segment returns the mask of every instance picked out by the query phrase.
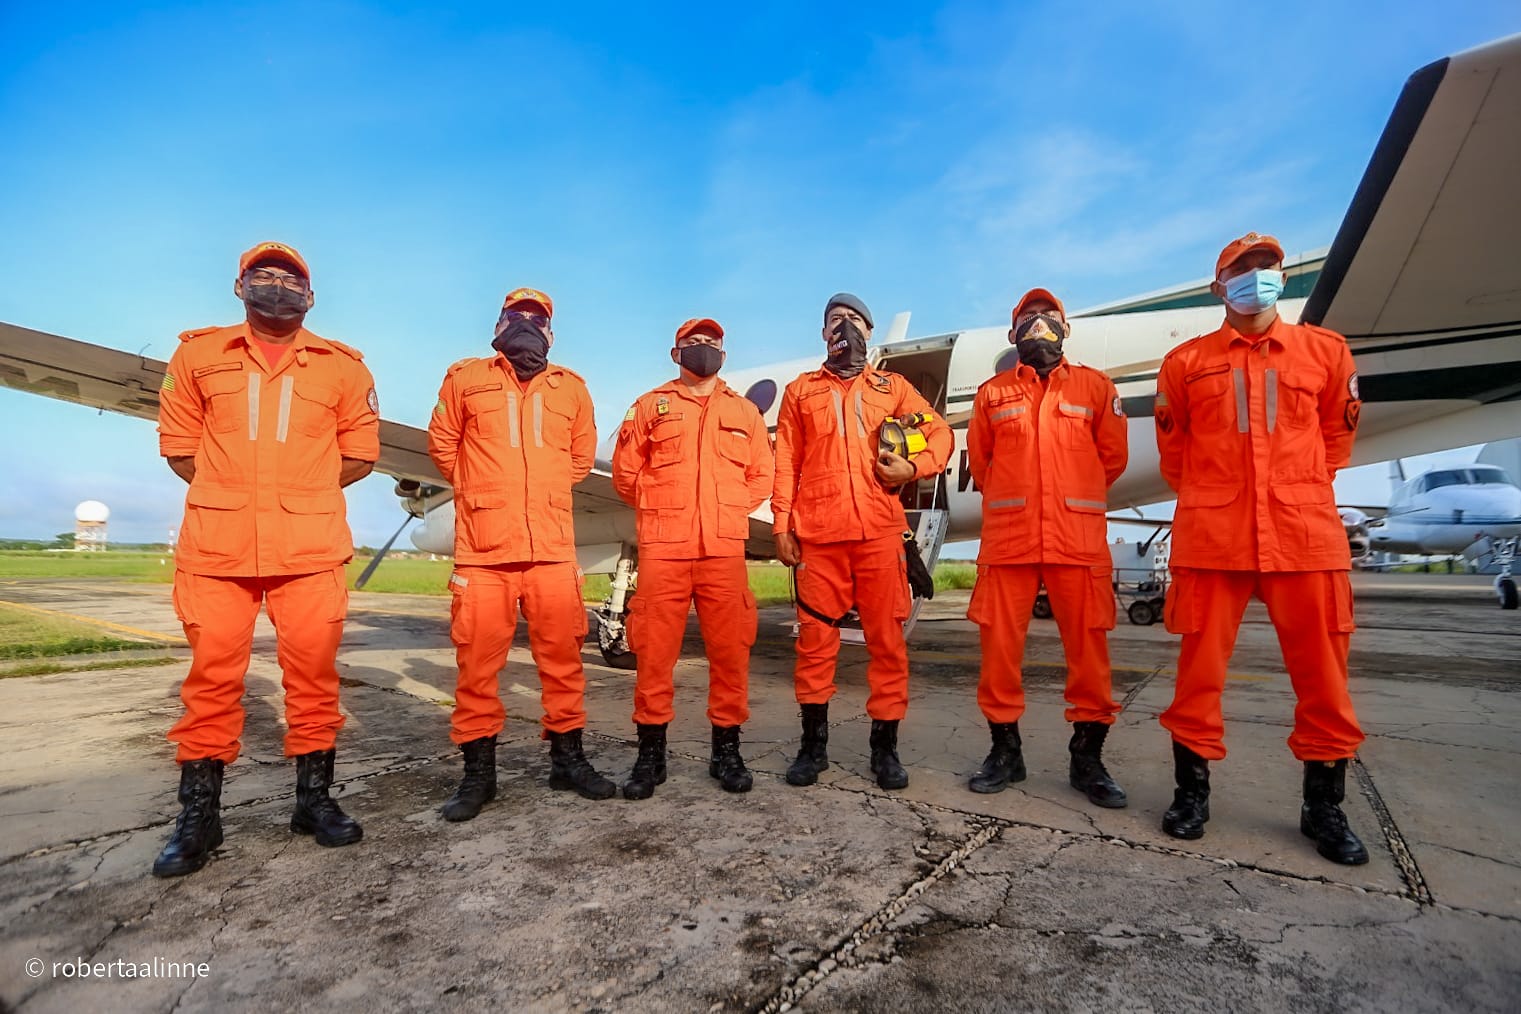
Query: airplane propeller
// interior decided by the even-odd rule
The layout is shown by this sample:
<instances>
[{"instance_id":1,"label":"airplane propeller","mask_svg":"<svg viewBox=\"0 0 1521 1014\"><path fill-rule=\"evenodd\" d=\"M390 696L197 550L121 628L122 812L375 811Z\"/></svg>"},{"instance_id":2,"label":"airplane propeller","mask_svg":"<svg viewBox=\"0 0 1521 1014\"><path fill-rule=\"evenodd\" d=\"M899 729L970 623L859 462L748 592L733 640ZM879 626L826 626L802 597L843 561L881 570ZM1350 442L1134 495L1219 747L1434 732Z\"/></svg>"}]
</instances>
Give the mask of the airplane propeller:
<instances>
[{"instance_id":1,"label":"airplane propeller","mask_svg":"<svg viewBox=\"0 0 1521 1014\"><path fill-rule=\"evenodd\" d=\"M390 550L397 539L415 517L409 513L404 519L401 525L385 543L362 572L355 583L356 590L363 589L375 570Z\"/></svg>"}]
</instances>

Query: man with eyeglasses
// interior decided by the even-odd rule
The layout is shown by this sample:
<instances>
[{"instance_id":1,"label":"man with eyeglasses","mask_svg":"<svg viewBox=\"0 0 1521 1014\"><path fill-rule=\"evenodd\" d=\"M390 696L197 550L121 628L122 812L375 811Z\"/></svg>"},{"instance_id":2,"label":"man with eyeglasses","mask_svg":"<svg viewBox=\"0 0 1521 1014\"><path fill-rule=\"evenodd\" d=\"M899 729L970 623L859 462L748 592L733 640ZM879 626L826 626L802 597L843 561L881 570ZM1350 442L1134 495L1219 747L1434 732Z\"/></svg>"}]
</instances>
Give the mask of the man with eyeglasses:
<instances>
[{"instance_id":1,"label":"man with eyeglasses","mask_svg":"<svg viewBox=\"0 0 1521 1014\"><path fill-rule=\"evenodd\" d=\"M968 784L973 792L995 793L1027 777L1018 723L1026 708L1021 665L1034 602L1044 584L1059 630L1067 665L1065 718L1074 725L1069 747L1069 783L1098 807L1123 808L1128 800L1102 762L1102 748L1120 707L1113 700L1107 634L1115 625L1116 607L1107 534L1107 490L1125 469L1128 458L1127 421L1114 384L1101 371L1067 360L1063 346L1071 330L1061 301L1046 288L1029 290L1013 308L1008 338L1017 350L1018 363L982 384L976 393L967 438L969 468L983 499L977 582L966 614L980 630L981 664L977 701L990 727L992 750Z\"/></svg>"},{"instance_id":2,"label":"man with eyeglasses","mask_svg":"<svg viewBox=\"0 0 1521 1014\"><path fill-rule=\"evenodd\" d=\"M191 668L180 689L185 712L168 735L178 746L181 814L152 871L159 877L180 876L200 869L223 840L219 810L224 767L238 757L244 713L241 703L256 617L263 603L276 630L287 720L284 753L297 759L297 789L291 831L312 835L324 847L359 842L363 829L331 799L337 733L345 721L339 709L336 659L348 602L344 565L354 555L342 488L368 475L379 455L378 404L371 375L357 350L304 329L303 319L314 303L307 263L292 247L267 241L242 254L233 290L246 307L243 323L183 332L160 387L160 449L172 470L190 485L175 554L174 604L192 649Z\"/></svg>"},{"instance_id":3,"label":"man with eyeglasses","mask_svg":"<svg viewBox=\"0 0 1521 1014\"><path fill-rule=\"evenodd\" d=\"M869 655L867 713L872 718L870 768L882 789L905 788L909 778L897 754L898 727L907 707L908 662L903 627L911 606L905 555L906 516L896 490L907 482L936 477L944 467L954 444L948 426L904 377L871 366L867 353L873 318L861 298L843 291L827 300L822 331L827 357L820 370L804 373L786 387L779 409L776 436L776 473L772 501L778 557L795 570L799 627L794 678L802 725L801 749L785 777L792 786L810 786L827 767L828 702L834 694L840 623L854 606L859 613ZM893 453L879 453L879 429L885 420L920 413L927 447L912 461Z\"/></svg>"},{"instance_id":4,"label":"man with eyeglasses","mask_svg":"<svg viewBox=\"0 0 1521 1014\"><path fill-rule=\"evenodd\" d=\"M756 407L717 376L725 358L723 328L711 318L688 319L676 331L671 357L679 366L679 377L640 397L625 415L612 461L615 488L636 510L640 588L630 607L629 641L637 656L634 716L639 753L623 792L627 800L647 799L666 778L666 732L674 714L673 670L679 658L689 612L695 602L708 660L708 716L712 727L709 772L726 792L748 792L753 782L740 753L740 728L748 718L748 666L757 628L757 611L744 556L750 513L770 496L774 465L766 427Z\"/></svg>"},{"instance_id":5,"label":"man with eyeglasses","mask_svg":"<svg viewBox=\"0 0 1521 1014\"><path fill-rule=\"evenodd\" d=\"M1364 738L1349 695L1347 659L1354 624L1348 544L1335 502L1331 480L1350 460L1361 405L1353 357L1343 336L1320 327L1284 322L1276 307L1285 283L1283 247L1271 236L1250 233L1226 245L1218 257L1211 291L1226 304L1222 327L1174 348L1159 371L1155 416L1162 477L1179 493L1170 554L1172 581L1164 611L1167 630L1182 635L1174 699L1159 721L1171 733L1177 788L1161 825L1173 838L1199 839L1209 818L1209 763L1226 757L1221 702L1228 664L1245 607L1253 594L1264 602L1276 631L1297 702L1288 746L1304 768L1300 827L1322 856L1338 864L1366 864L1369 855L1342 812L1347 764Z\"/></svg>"},{"instance_id":6,"label":"man with eyeglasses","mask_svg":"<svg viewBox=\"0 0 1521 1014\"><path fill-rule=\"evenodd\" d=\"M572 487L586 477L594 463L596 439L592 402L582 377L546 359L554 340L551 298L536 289L518 288L507 294L495 330L493 357L463 359L448 368L429 427L429 455L455 491L455 565L451 579L451 637L456 646L458 678L450 736L463 753L464 773L458 788L441 810L446 821L472 820L496 793L496 745L506 717L498 682L512 644L519 608L528 621L530 646L541 684L544 737L550 740L550 787L598 800L614 796L617 786L597 772L584 753L585 677L580 653L588 628L573 533Z\"/></svg>"}]
</instances>

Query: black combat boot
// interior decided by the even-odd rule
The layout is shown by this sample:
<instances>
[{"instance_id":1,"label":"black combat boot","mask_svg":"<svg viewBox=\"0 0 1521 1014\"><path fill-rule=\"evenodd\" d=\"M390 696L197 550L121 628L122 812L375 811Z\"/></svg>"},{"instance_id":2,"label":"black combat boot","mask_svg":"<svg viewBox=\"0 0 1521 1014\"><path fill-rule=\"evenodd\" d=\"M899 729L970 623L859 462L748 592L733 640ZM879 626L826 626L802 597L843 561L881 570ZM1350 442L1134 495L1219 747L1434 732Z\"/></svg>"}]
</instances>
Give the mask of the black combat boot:
<instances>
[{"instance_id":1,"label":"black combat boot","mask_svg":"<svg viewBox=\"0 0 1521 1014\"><path fill-rule=\"evenodd\" d=\"M335 750L309 752L296 757L297 767L296 807L291 818L290 829L294 832L314 835L317 844L327 847L345 846L360 841L364 833L359 823L346 815L329 795L329 789L332 784Z\"/></svg>"},{"instance_id":2,"label":"black combat boot","mask_svg":"<svg viewBox=\"0 0 1521 1014\"><path fill-rule=\"evenodd\" d=\"M460 784L442 808L442 816L448 821L457 822L470 820L477 816L484 805L496 797L496 736L478 738L461 744L460 748L464 758L464 772Z\"/></svg>"},{"instance_id":3,"label":"black combat boot","mask_svg":"<svg viewBox=\"0 0 1521 1014\"><path fill-rule=\"evenodd\" d=\"M640 800L650 798L656 786L664 783L667 777L666 758L666 742L667 724L649 724L637 723L638 754L629 779L623 784L623 795L628 800Z\"/></svg>"},{"instance_id":4,"label":"black combat boot","mask_svg":"<svg viewBox=\"0 0 1521 1014\"><path fill-rule=\"evenodd\" d=\"M969 788L974 792L987 794L1000 792L1010 783L1023 781L1026 777L1026 769L1022 754L1021 740L1017 722L1009 723L990 723L992 749L982 765L969 781Z\"/></svg>"},{"instance_id":5,"label":"black combat boot","mask_svg":"<svg viewBox=\"0 0 1521 1014\"><path fill-rule=\"evenodd\" d=\"M566 732L550 732L551 750L551 771L548 785L555 790L574 790L584 798L598 800L610 798L617 793L617 787L612 781L598 773L585 755L582 743L582 729L576 729Z\"/></svg>"},{"instance_id":6,"label":"black combat boot","mask_svg":"<svg viewBox=\"0 0 1521 1014\"><path fill-rule=\"evenodd\" d=\"M1069 748L1071 756L1069 778L1071 786L1086 794L1090 802L1103 808L1124 808L1127 804L1127 796L1109 775L1101 758L1102 751L1110 726L1099 722L1076 722Z\"/></svg>"},{"instance_id":7,"label":"black combat boot","mask_svg":"<svg viewBox=\"0 0 1521 1014\"><path fill-rule=\"evenodd\" d=\"M752 790L753 779L740 754L740 726L724 727L713 725L712 730L712 751L709 769L710 776L719 780L721 786L726 792L743 793Z\"/></svg>"},{"instance_id":8,"label":"black combat boot","mask_svg":"<svg viewBox=\"0 0 1521 1014\"><path fill-rule=\"evenodd\" d=\"M899 760L897 749L898 720L873 720L870 736L870 769L876 775L879 787L888 790L902 789L908 785L909 777Z\"/></svg>"},{"instance_id":9,"label":"black combat boot","mask_svg":"<svg viewBox=\"0 0 1521 1014\"><path fill-rule=\"evenodd\" d=\"M1347 759L1332 761L1305 761L1303 788L1304 801L1301 811L1301 832L1316 841L1318 854L1334 862L1347 865L1359 865L1368 862L1369 856L1362 842L1351 830L1339 805L1343 800Z\"/></svg>"},{"instance_id":10,"label":"black combat boot","mask_svg":"<svg viewBox=\"0 0 1521 1014\"><path fill-rule=\"evenodd\" d=\"M1164 814L1162 825L1164 832L1176 838L1191 840L1202 838L1205 824L1209 818L1209 776L1208 761L1177 741L1173 741L1176 788L1173 804Z\"/></svg>"},{"instance_id":11,"label":"black combat boot","mask_svg":"<svg viewBox=\"0 0 1521 1014\"><path fill-rule=\"evenodd\" d=\"M175 830L154 863L152 873L160 878L186 875L202 868L209 859L211 852L222 844L223 836L220 818L220 796L223 780L224 764L223 760L202 759L183 762L180 766L180 784L177 797L183 808L176 820Z\"/></svg>"},{"instance_id":12,"label":"black combat boot","mask_svg":"<svg viewBox=\"0 0 1521 1014\"><path fill-rule=\"evenodd\" d=\"M801 704L801 716L802 734L799 753L786 773L786 781L793 786L807 786L816 783L817 775L829 767L827 752L828 732L828 703L814 704Z\"/></svg>"}]
</instances>

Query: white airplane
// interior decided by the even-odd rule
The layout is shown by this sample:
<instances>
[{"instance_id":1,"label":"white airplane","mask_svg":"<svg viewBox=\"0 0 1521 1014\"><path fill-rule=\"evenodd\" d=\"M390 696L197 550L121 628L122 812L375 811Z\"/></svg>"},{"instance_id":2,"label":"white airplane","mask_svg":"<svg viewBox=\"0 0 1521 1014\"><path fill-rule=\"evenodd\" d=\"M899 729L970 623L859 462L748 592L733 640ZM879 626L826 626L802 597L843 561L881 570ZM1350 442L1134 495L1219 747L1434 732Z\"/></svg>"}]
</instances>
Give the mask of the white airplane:
<instances>
[{"instance_id":1,"label":"white airplane","mask_svg":"<svg viewBox=\"0 0 1521 1014\"><path fill-rule=\"evenodd\" d=\"M1521 34L1432 63L1410 76L1330 247L1289 257L1281 314L1346 334L1357 363L1364 403L1353 465L1521 435L1521 260L1516 254L1521 218L1514 181L1521 178ZM1136 507L1173 498L1159 471L1153 428L1154 381L1162 358L1174 345L1219 326L1223 310L1205 280L1073 313L1068 349L1074 358L1106 371L1119 388L1130 425L1131 465L1110 492L1112 509ZM958 450L942 475L904 490L931 567L943 540L975 539L981 523L980 496L972 485L964 448L966 423L977 386L1015 360L1005 325L908 338L907 315L899 315L870 354L875 365L904 374L953 423ZM156 418L162 362L0 322L0 385L149 419ZM613 595L601 611L600 642L610 664L628 663L621 619L636 563L633 511L615 494L605 461L573 491L577 548L584 571L614 574ZM422 550L447 554L453 547L453 495L427 457L425 430L383 420L378 471L397 477L397 493L409 515L424 520L411 539ZM821 356L723 374L730 385L747 394L774 427L781 388L801 371L818 368ZM769 510L764 506L754 514L747 551L756 558L774 557ZM1251 227L1271 230L1271 222L1221 223L1221 242Z\"/></svg>"},{"instance_id":2,"label":"white airplane","mask_svg":"<svg viewBox=\"0 0 1521 1014\"><path fill-rule=\"evenodd\" d=\"M1488 461L1521 445L1521 440L1487 445L1474 464L1431 468L1408 480L1398 459L1391 461L1391 482L1397 484L1387 508L1343 507L1339 509L1348 531L1354 562L1362 562L1375 552L1437 556L1462 554L1471 557L1491 554L1501 569L1494 584L1502 609L1517 609L1517 586L1510 572L1521 538L1521 488L1504 467Z\"/></svg>"}]
</instances>

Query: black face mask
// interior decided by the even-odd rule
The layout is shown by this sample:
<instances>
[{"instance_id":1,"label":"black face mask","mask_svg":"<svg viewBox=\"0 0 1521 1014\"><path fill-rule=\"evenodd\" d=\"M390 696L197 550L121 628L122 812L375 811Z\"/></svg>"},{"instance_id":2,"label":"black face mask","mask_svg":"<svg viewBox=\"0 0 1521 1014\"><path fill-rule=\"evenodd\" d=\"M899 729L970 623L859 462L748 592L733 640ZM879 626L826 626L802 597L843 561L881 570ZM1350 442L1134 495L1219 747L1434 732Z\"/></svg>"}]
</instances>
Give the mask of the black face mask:
<instances>
[{"instance_id":1,"label":"black face mask","mask_svg":"<svg viewBox=\"0 0 1521 1014\"><path fill-rule=\"evenodd\" d=\"M1046 314L1037 314L1019 325L1015 333L1016 347L1020 361L1035 370L1043 378L1061 362L1063 354L1062 348L1066 333L1065 327L1058 317Z\"/></svg>"},{"instance_id":2,"label":"black face mask","mask_svg":"<svg viewBox=\"0 0 1521 1014\"><path fill-rule=\"evenodd\" d=\"M299 325L307 311L307 291L296 292L277 284L253 285L244 283L243 296L246 307L255 315L263 320L286 326Z\"/></svg>"},{"instance_id":3,"label":"black face mask","mask_svg":"<svg viewBox=\"0 0 1521 1014\"><path fill-rule=\"evenodd\" d=\"M542 330L532 323L520 317L512 321L507 328L499 333L492 343L493 348L503 354L512 367L519 381L529 380L547 367L548 338Z\"/></svg>"},{"instance_id":4,"label":"black face mask","mask_svg":"<svg viewBox=\"0 0 1521 1014\"><path fill-rule=\"evenodd\" d=\"M840 322L833 331L836 338L828 343L825 367L832 372L845 379L853 378L862 372L866 361L867 342L864 333L848 319Z\"/></svg>"},{"instance_id":5,"label":"black face mask","mask_svg":"<svg viewBox=\"0 0 1521 1014\"><path fill-rule=\"evenodd\" d=\"M678 350L678 359L680 366L696 376L705 378L716 374L723 362L723 350L711 345L695 344Z\"/></svg>"}]
</instances>

